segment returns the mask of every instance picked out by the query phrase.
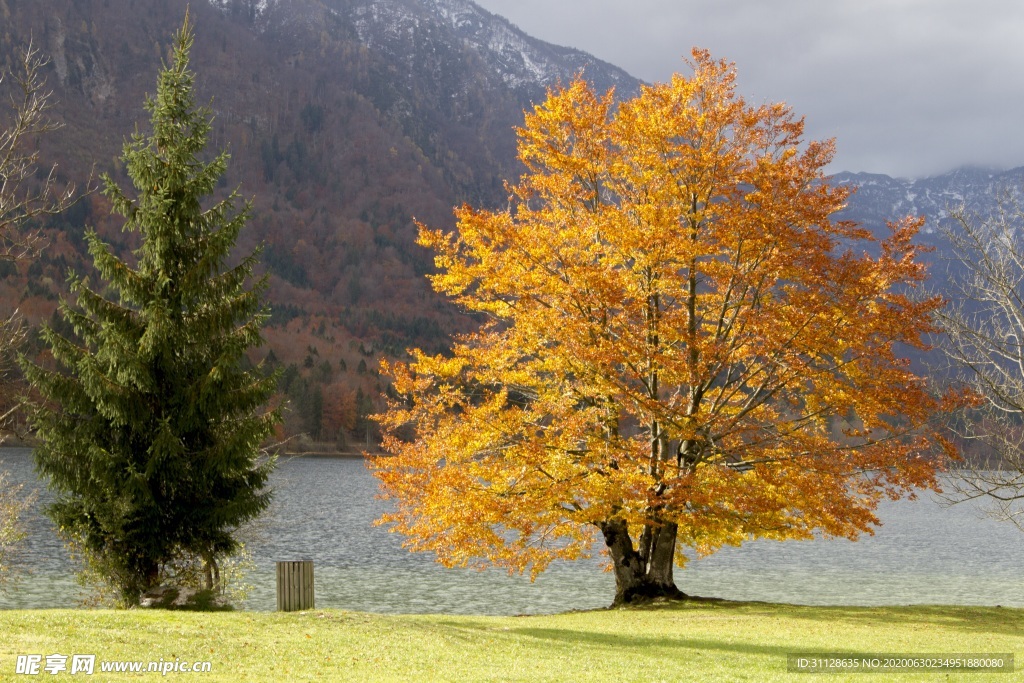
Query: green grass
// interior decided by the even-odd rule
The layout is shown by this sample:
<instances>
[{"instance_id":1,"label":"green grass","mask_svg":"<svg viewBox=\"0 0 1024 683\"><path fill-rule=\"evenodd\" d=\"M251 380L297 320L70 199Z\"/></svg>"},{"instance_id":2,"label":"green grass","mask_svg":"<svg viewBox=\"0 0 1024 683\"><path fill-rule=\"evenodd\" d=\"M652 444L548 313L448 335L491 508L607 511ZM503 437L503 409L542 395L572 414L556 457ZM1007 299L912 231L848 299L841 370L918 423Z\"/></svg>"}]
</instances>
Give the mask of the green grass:
<instances>
[{"instance_id":1,"label":"green grass","mask_svg":"<svg viewBox=\"0 0 1024 683\"><path fill-rule=\"evenodd\" d=\"M527 617L429 616L395 616L323 610L294 613L60 610L0 611L0 680L94 680L307 681L801 681L813 683L828 681L1024 681L1023 674L792 674L786 672L786 653L805 651L857 653L1015 653L1020 671L1024 671L1024 609L929 606L869 608L813 607L756 603L690 602L684 604ZM16 654L97 654L97 668L94 676L42 673L37 677L15 675ZM210 660L213 672L194 675L182 673L100 674L100 660Z\"/></svg>"}]
</instances>

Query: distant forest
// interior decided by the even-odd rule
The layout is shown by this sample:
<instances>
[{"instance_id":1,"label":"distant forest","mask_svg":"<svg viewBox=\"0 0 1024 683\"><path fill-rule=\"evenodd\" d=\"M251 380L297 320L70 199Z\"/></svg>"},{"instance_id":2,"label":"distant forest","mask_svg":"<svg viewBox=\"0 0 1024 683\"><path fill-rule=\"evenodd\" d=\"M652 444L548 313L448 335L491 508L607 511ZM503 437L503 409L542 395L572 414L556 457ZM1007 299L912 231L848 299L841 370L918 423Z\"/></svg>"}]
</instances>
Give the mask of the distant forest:
<instances>
[{"instance_id":1,"label":"distant forest","mask_svg":"<svg viewBox=\"0 0 1024 683\"><path fill-rule=\"evenodd\" d=\"M345 449L373 446L379 434L367 416L382 409L389 389L376 373L380 357L402 357L409 346L437 352L449 346L451 334L469 329L474 324L432 291L425 276L433 270L432 255L415 244L414 218L436 227L453 227L452 207L465 201L495 207L505 201L504 179L517 175L514 126L541 89L513 91L486 74L478 57L438 29L415 59L386 50L367 50L346 15L325 13L319 3L295 3L294 12L312 12L305 23L270 17L259 25L250 3L229 3L225 10L193 1L197 35L192 66L197 75L200 100L208 100L215 114L212 147L232 154L222 192L236 188L254 203L252 219L239 240L237 254L263 243L262 271L271 273L266 343L249 360L281 371L280 397L288 399L283 437L297 436ZM44 163L57 163L60 178L87 189L102 171L124 180L118 159L123 143L144 118L140 102L152 89L171 35L185 13L186 0L58 0L49 4L0 0L0 65L7 68L30 39L48 56L47 85L54 91L55 115L65 127L38 140ZM124 255L137 246L135 236L123 233L104 196L92 191L44 227L49 244L39 258L22 264L0 263L0 308L20 311L34 327L51 322L70 270L88 276L92 263L84 254L84 230L90 226ZM39 343L29 349L39 359Z\"/></svg>"}]
</instances>

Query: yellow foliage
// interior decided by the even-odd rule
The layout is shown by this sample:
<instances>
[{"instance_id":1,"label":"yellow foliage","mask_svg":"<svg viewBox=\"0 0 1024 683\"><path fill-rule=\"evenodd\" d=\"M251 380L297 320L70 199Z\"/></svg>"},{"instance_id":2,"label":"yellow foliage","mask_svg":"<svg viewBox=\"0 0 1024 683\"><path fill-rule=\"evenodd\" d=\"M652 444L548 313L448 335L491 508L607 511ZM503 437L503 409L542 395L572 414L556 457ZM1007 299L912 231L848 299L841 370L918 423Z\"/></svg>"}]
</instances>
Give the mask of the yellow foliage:
<instances>
[{"instance_id":1,"label":"yellow foliage","mask_svg":"<svg viewBox=\"0 0 1024 683\"><path fill-rule=\"evenodd\" d=\"M397 403L382 417L389 454L372 465L396 511L383 517L417 550L432 550L444 564L479 566L490 563L535 574L553 560L584 555L604 522L624 519L635 539L646 528L676 524L678 546L704 554L754 537L809 538L814 532L851 537L870 529L878 497L936 483L935 437L927 424L940 403L895 354L894 344L921 345L939 298L912 300L901 293L925 277L911 240L921 223L911 218L891 225L891 237L866 256L872 237L861 227L830 219L847 202L848 188L830 185L823 171L833 156L833 141L802 143L803 121L782 104L751 106L734 92L734 67L695 50L692 77L676 76L617 106L578 78L527 114L519 135L519 155L528 170L512 188L510 208L494 211L459 207L457 234L420 227L420 243L434 250L439 271L432 284L470 311L487 313L492 322L460 340L451 357L417 354L408 366L385 367L408 402Z\"/></svg>"}]
</instances>

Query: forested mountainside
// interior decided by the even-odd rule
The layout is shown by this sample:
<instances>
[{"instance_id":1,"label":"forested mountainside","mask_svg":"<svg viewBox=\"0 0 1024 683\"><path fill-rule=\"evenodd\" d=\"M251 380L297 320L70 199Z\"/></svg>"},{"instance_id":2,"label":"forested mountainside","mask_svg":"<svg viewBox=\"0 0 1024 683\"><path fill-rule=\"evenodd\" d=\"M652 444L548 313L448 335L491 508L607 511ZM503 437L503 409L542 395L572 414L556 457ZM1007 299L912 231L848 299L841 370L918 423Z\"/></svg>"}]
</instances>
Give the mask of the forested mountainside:
<instances>
[{"instance_id":1,"label":"forested mountainside","mask_svg":"<svg viewBox=\"0 0 1024 683\"><path fill-rule=\"evenodd\" d=\"M192 58L201 100L206 97L215 116L212 147L228 149L232 156L223 192L236 187L254 202L253 217L238 246L238 254L264 243L263 262L271 274L269 298L273 314L263 355L285 368L281 389L292 399L286 430L332 441L345 432L366 436L365 414L380 404L381 387L374 372L380 355L399 355L411 344L439 350L467 322L432 292L424 276L432 267L432 256L415 244L414 217L433 226L452 227L452 206L462 202L494 207L506 201L504 181L517 175L514 126L522 122L523 110L544 99L545 89L582 71L601 86L635 91L639 83L623 71L580 52L535 41L504 20L464 0L283 0L275 1L192 0L197 39ZM58 163L62 177L84 187L91 173L121 174L119 157L124 140L149 119L142 105L186 11L187 0L56 0L48 3L0 0L0 62L8 67L30 39L49 56L48 81L57 101L54 114L66 127L39 140L45 160ZM50 245L39 260L4 270L0 296L5 311L18 307L35 323L51 319L69 267L88 274L92 263L82 259L85 226L95 227L105 239L129 250L136 236L123 234L103 197L94 192L51 225Z\"/></svg>"},{"instance_id":2,"label":"forested mountainside","mask_svg":"<svg viewBox=\"0 0 1024 683\"><path fill-rule=\"evenodd\" d=\"M598 87L631 97L640 83L621 70L578 51L534 40L506 21L465 0L191 0L197 40L191 57L201 100L205 98L215 115L211 153L225 147L232 154L223 194L236 187L253 201L253 215L236 251L241 255L262 242L272 316L264 348L251 358L283 369L281 390L290 400L286 433L306 432L319 441L373 441L372 427L364 416L381 406L383 387L375 372L380 356L400 356L408 345L440 350L454 333L473 324L432 292L424 275L432 270L432 256L415 244L414 218L436 227L453 227L452 206L465 202L495 208L508 200L503 181L518 176L514 127L522 123L524 110L543 100L546 89L581 72ZM30 40L50 57L47 79L57 101L53 114L67 125L39 140L45 160L58 163L62 177L85 188L89 177L108 171L125 184L119 159L124 140L149 120L142 105L186 11L187 0L0 0L0 63L6 67ZM17 267L0 264L0 313L18 308L35 324L51 319L69 270L91 274L82 236L87 225L126 251L137 237L123 232L102 195L93 192L48 226L50 242L42 257ZM1001 173L968 169L935 178L911 181L866 174L839 174L835 180L859 186L843 216L882 231L886 220L924 213L933 227L961 200L987 213L999 188L1020 186L1024 170ZM921 236L942 254L942 239L934 230Z\"/></svg>"}]
</instances>

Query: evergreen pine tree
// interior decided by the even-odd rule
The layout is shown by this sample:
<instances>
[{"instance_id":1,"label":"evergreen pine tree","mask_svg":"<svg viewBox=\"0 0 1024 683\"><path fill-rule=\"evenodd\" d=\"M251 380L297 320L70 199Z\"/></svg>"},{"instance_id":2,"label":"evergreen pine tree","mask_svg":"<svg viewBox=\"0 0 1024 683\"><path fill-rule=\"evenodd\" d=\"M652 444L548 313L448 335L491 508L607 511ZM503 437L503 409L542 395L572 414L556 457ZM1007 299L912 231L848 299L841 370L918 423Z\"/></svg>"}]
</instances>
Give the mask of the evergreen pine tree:
<instances>
[{"instance_id":1,"label":"evergreen pine tree","mask_svg":"<svg viewBox=\"0 0 1024 683\"><path fill-rule=\"evenodd\" d=\"M133 199L106 175L103 190L127 230L139 231L143 239L132 263L119 257L90 230L87 234L89 250L104 287L93 287L87 279L70 278L77 306L61 301L60 313L76 332L71 338L48 328L42 333L60 369L51 371L22 360L23 369L43 399L33 410L33 422L42 443L35 451L36 464L58 496L47 512L65 533L78 542L126 604L136 604L141 594L161 581L170 562L184 560L204 563L208 587L216 583L218 561L237 551L236 529L265 510L271 496L265 485L274 463L260 447L281 416L263 408L273 392L278 378L242 368L245 351L261 343L260 327L269 315L262 302L266 279L247 289L258 251L231 268L226 262L251 209L247 202L237 211L238 192L204 210L200 201L211 194L226 169L228 155L223 152L210 162L201 161L211 128L209 110L194 105L194 76L187 67L193 32L188 16L176 37L170 64L160 72L156 97L145 100L153 131L147 137L137 131L124 145L124 163L135 190Z\"/></svg>"}]
</instances>

